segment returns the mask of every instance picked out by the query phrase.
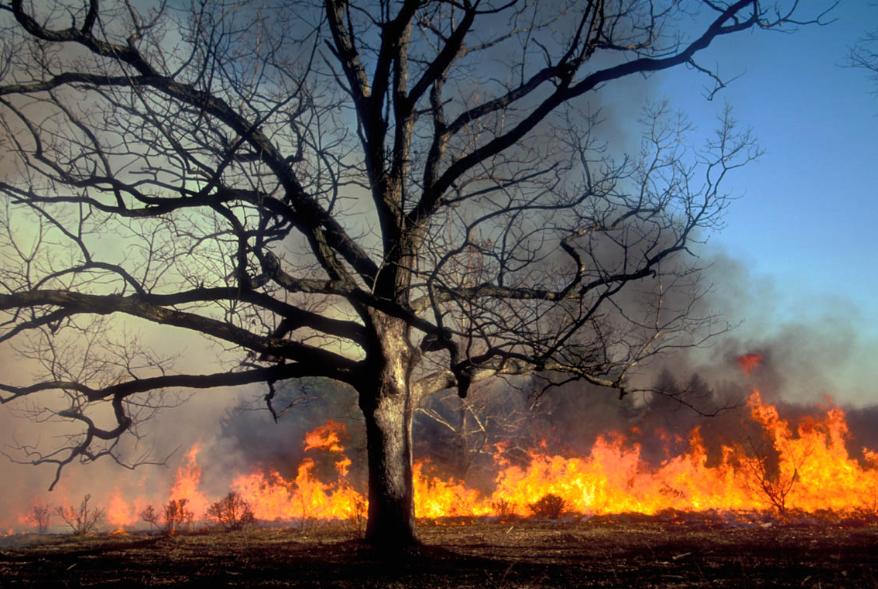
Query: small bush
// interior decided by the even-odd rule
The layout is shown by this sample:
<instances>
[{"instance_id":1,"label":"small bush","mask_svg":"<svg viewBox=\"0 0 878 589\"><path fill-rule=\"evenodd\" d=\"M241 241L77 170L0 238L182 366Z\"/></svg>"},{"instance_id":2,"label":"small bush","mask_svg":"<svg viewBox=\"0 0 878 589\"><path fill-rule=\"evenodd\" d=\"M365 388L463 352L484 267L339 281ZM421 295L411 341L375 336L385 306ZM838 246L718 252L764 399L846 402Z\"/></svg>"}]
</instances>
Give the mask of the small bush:
<instances>
[{"instance_id":1,"label":"small bush","mask_svg":"<svg viewBox=\"0 0 878 589\"><path fill-rule=\"evenodd\" d=\"M565 500L559 496L552 494L547 494L534 503L529 506L534 515L541 517L552 519L558 519L563 511L565 506Z\"/></svg>"},{"instance_id":2,"label":"small bush","mask_svg":"<svg viewBox=\"0 0 878 589\"><path fill-rule=\"evenodd\" d=\"M104 515L104 511L102 508L90 507L89 502L91 498L90 494L85 495L78 508L71 506L61 506L56 508L56 512L71 529L74 535L86 535L94 531L103 519Z\"/></svg>"},{"instance_id":3,"label":"small bush","mask_svg":"<svg viewBox=\"0 0 878 589\"><path fill-rule=\"evenodd\" d=\"M49 505L43 504L37 504L32 507L27 516L27 521L33 525L38 533L43 534L48 530L51 516L51 509Z\"/></svg>"},{"instance_id":4,"label":"small bush","mask_svg":"<svg viewBox=\"0 0 878 589\"><path fill-rule=\"evenodd\" d=\"M172 536L179 532L180 530L189 528L194 520L194 513L186 508L188 501L186 498L177 500L171 500L165 505L161 517L152 505L145 508L140 515L142 520L161 530L165 533Z\"/></svg>"},{"instance_id":5,"label":"small bush","mask_svg":"<svg viewBox=\"0 0 878 589\"><path fill-rule=\"evenodd\" d=\"M509 517L514 515L514 505L510 502L506 500L501 499L492 503L492 507L498 516L503 517Z\"/></svg>"},{"instance_id":6,"label":"small bush","mask_svg":"<svg viewBox=\"0 0 878 589\"><path fill-rule=\"evenodd\" d=\"M149 505L141 511L140 516L143 521L148 523L152 525L157 529L161 529L162 526L159 514L152 505Z\"/></svg>"},{"instance_id":7,"label":"small bush","mask_svg":"<svg viewBox=\"0 0 878 589\"><path fill-rule=\"evenodd\" d=\"M194 513L190 510L186 509L187 499L180 499L178 500L172 500L164 507L164 515L166 530L170 535L174 535L180 529L184 529L190 527L194 519Z\"/></svg>"},{"instance_id":8,"label":"small bush","mask_svg":"<svg viewBox=\"0 0 878 589\"><path fill-rule=\"evenodd\" d=\"M234 492L230 492L226 497L214 503L208 508L207 515L221 526L228 530L235 530L240 529L247 525L252 524L255 520L254 514L248 502Z\"/></svg>"}]
</instances>

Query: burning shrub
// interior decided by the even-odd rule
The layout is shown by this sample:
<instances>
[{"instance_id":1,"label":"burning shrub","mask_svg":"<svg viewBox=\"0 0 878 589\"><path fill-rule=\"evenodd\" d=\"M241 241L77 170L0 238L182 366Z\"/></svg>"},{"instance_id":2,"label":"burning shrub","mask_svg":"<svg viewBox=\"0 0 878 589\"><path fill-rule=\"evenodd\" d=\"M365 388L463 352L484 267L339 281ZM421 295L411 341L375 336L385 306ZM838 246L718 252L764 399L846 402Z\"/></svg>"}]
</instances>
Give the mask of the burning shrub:
<instances>
[{"instance_id":1,"label":"burning shrub","mask_svg":"<svg viewBox=\"0 0 878 589\"><path fill-rule=\"evenodd\" d=\"M48 530L51 514L51 509L49 505L45 504L37 504L32 507L27 516L27 521L33 525L38 533L43 534Z\"/></svg>"},{"instance_id":2,"label":"burning shrub","mask_svg":"<svg viewBox=\"0 0 878 589\"><path fill-rule=\"evenodd\" d=\"M74 535L86 535L94 531L102 520L105 512L102 508L94 507L90 507L89 502L91 498L90 494L86 494L83 498L78 508L71 506L60 506L56 508L56 512L71 529Z\"/></svg>"},{"instance_id":3,"label":"burning shrub","mask_svg":"<svg viewBox=\"0 0 878 589\"><path fill-rule=\"evenodd\" d=\"M194 513L185 507L189 500L185 499L171 500L165 506L161 517L151 504L140 513L141 519L167 534L172 536L176 534L179 530L187 528L191 525L194 519Z\"/></svg>"},{"instance_id":4,"label":"burning shrub","mask_svg":"<svg viewBox=\"0 0 878 589\"><path fill-rule=\"evenodd\" d=\"M228 530L236 530L254 522L255 518L254 514L248 502L235 492L230 492L226 497L212 504L207 511L207 515L213 519L220 525Z\"/></svg>"},{"instance_id":5,"label":"burning shrub","mask_svg":"<svg viewBox=\"0 0 878 589\"><path fill-rule=\"evenodd\" d=\"M510 501L503 499L492 502L492 507L494 511L499 517L504 518L514 515L514 505Z\"/></svg>"},{"instance_id":6,"label":"burning shrub","mask_svg":"<svg viewBox=\"0 0 878 589\"><path fill-rule=\"evenodd\" d=\"M757 444L751 440L749 445L753 457L746 457L741 459L745 474L745 485L757 494L761 494L776 511L780 517L786 518L788 509L788 499L794 489L800 481L799 469L809 457L810 449L786 463L785 469L778 462L780 458L777 454L777 450L769 444Z\"/></svg>"},{"instance_id":7,"label":"burning shrub","mask_svg":"<svg viewBox=\"0 0 878 589\"><path fill-rule=\"evenodd\" d=\"M532 512L535 516L553 519L558 519L563 511L565 506L565 501L562 497L552 494L547 494L534 503L529 506Z\"/></svg>"}]
</instances>

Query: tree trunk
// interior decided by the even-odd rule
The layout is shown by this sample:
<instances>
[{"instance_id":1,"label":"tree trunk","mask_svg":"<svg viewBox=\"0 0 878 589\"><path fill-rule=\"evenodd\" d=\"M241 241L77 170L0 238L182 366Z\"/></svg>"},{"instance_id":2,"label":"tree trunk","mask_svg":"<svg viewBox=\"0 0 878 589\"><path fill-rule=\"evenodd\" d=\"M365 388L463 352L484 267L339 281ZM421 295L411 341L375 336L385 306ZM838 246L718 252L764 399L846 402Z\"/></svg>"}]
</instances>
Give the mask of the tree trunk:
<instances>
[{"instance_id":1,"label":"tree trunk","mask_svg":"<svg viewBox=\"0 0 878 589\"><path fill-rule=\"evenodd\" d=\"M370 377L371 383L365 383L360 393L360 405L365 417L367 440L369 483L368 495L369 503L366 541L380 549L396 549L417 544L415 530L412 455L412 426L413 400L409 382L412 354L405 336L405 325L386 318L379 322L380 361L375 362L375 373Z\"/></svg>"},{"instance_id":2,"label":"tree trunk","mask_svg":"<svg viewBox=\"0 0 878 589\"><path fill-rule=\"evenodd\" d=\"M366 424L369 470L369 503L366 539L369 543L382 548L393 548L416 544L414 513L414 497L412 473L411 430L411 415L406 409L405 394L383 396L374 410L366 413Z\"/></svg>"}]
</instances>

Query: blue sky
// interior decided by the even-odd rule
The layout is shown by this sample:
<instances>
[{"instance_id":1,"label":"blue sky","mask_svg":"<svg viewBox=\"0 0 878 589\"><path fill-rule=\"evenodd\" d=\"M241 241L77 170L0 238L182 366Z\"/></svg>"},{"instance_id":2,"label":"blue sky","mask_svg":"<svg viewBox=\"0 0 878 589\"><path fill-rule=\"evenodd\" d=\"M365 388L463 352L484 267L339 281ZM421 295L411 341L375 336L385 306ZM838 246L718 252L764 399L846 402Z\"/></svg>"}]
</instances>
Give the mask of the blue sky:
<instances>
[{"instance_id":1,"label":"blue sky","mask_svg":"<svg viewBox=\"0 0 878 589\"><path fill-rule=\"evenodd\" d=\"M754 32L723 39L701 56L702 65L716 66L725 78L741 76L709 103L703 96L709 80L690 70L678 69L657 77L657 93L685 113L704 133L710 130L725 103L732 105L738 123L752 128L765 153L761 159L741 170L728 185L739 198L730 209L725 230L713 236L710 245L741 261L754 276L771 281L776 294L774 319L780 321L830 312L830 307L855 307L864 337L878 338L878 156L878 85L865 71L845 66L850 47L868 31L878 29L878 4L850 0L834 9L835 22L823 27L805 27L792 34Z\"/></svg>"}]
</instances>

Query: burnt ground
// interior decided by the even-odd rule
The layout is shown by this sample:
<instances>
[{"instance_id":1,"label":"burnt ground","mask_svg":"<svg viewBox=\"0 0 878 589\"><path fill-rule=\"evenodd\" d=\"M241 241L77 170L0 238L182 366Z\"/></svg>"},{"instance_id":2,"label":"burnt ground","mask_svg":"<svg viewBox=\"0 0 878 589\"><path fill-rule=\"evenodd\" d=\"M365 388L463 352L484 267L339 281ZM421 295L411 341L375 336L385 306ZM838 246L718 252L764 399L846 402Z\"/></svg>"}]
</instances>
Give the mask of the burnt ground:
<instances>
[{"instance_id":1,"label":"burnt ground","mask_svg":"<svg viewBox=\"0 0 878 589\"><path fill-rule=\"evenodd\" d=\"M358 544L351 529L336 525L257 528L235 532L199 531L170 538L144 532L76 538L68 536L22 536L0 540L0 587L151 587L170 586L297 587L575 587L878 587L878 526L873 522L729 522L695 518L617 516L582 520L536 520L421 523L420 532L426 547L405 557L384 558Z\"/></svg>"}]
</instances>

